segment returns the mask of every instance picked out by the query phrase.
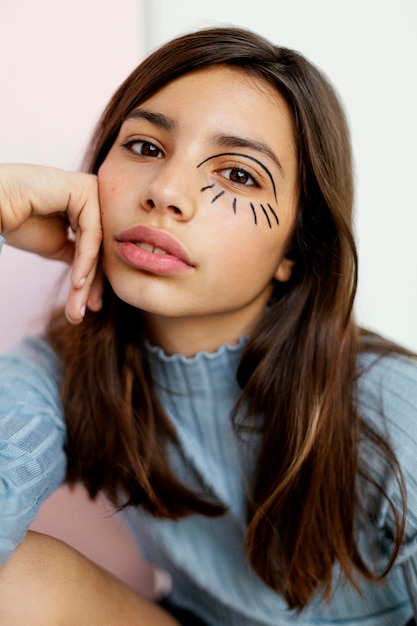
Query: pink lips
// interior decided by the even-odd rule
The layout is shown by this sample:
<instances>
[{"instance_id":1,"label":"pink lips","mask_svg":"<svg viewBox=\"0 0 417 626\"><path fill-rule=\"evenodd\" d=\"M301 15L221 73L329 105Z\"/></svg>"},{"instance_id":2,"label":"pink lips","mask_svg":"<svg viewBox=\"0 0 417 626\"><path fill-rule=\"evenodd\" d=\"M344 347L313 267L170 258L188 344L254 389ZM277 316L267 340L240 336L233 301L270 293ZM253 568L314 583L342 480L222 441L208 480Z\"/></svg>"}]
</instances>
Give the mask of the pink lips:
<instances>
[{"instance_id":1,"label":"pink lips","mask_svg":"<svg viewBox=\"0 0 417 626\"><path fill-rule=\"evenodd\" d=\"M190 270L193 266L189 256L179 243L171 236L165 232L144 226L135 226L121 233L117 238L117 248L120 254L125 261L132 266L152 273L163 274L168 274L182 272ZM140 244L145 244L145 248L140 247ZM157 248L155 252L149 248Z\"/></svg>"}]
</instances>

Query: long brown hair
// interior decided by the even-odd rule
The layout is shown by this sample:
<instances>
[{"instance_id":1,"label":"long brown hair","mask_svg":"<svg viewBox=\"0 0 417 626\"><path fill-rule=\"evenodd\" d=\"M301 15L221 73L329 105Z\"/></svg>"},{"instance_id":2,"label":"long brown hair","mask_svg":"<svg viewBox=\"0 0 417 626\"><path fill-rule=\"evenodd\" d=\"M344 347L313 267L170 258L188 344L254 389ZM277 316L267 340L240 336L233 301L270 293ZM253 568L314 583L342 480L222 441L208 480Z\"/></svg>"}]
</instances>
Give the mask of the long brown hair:
<instances>
[{"instance_id":1,"label":"long brown hair","mask_svg":"<svg viewBox=\"0 0 417 626\"><path fill-rule=\"evenodd\" d=\"M324 76L297 52L275 46L253 33L233 28L216 28L185 35L158 49L133 72L114 95L99 123L88 156L88 170L96 173L112 145L127 114L169 82L186 73L219 64L235 67L268 81L286 99L292 112L299 162L299 203L291 254L296 264L290 283L277 284L271 302L246 346L237 375L243 392L237 408L247 407L246 417L236 410L235 425L240 431L263 431L254 483L248 496L246 551L251 564L262 579L286 599L290 608L303 609L319 585L329 598L335 561L355 587L355 570L371 580L377 579L359 552L354 533L355 515L362 505L358 495L358 476L377 486L357 451L362 438L370 439L400 481L400 471L390 446L361 423L355 404L355 381L360 340L352 315L357 276L357 258L352 232L352 161L346 120L336 94ZM141 349L140 312L117 298L106 281L102 311L88 314L83 324L73 328L58 314L50 325L49 338L63 362L62 395L68 430L68 481L82 480L93 498L101 488L120 506L120 493L125 493L125 504L142 505L154 515L177 519L194 512L217 516L225 510L208 495L191 492L178 481L170 467L165 445L176 440L175 431L154 394L145 355ZM401 510L396 517L395 549L387 569L391 566L404 531ZM251 416L262 416L260 424Z\"/></svg>"}]
</instances>

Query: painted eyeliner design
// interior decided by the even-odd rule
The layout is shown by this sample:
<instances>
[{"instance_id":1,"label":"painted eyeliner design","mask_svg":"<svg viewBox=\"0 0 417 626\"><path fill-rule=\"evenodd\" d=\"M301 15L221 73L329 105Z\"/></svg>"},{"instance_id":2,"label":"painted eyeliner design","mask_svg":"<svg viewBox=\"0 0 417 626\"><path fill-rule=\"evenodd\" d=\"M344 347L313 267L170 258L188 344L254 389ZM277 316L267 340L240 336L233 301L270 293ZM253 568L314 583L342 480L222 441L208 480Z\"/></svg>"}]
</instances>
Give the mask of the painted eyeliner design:
<instances>
[{"instance_id":1,"label":"painted eyeliner design","mask_svg":"<svg viewBox=\"0 0 417 626\"><path fill-rule=\"evenodd\" d=\"M260 204L261 209L267 221L269 228L272 228L271 220L266 209L263 204ZM254 204L250 201L249 205L252 211L253 216L255 225L258 225L258 220L256 210ZM271 205L267 202L267 206L272 215L275 220L276 224L279 225L279 219L276 213ZM218 193L211 199L212 205L214 202L225 194L224 189ZM237 210L237 198L233 197L232 206L233 212L236 216ZM214 183L201 188L200 192L206 191L215 187Z\"/></svg>"},{"instance_id":2,"label":"painted eyeliner design","mask_svg":"<svg viewBox=\"0 0 417 626\"><path fill-rule=\"evenodd\" d=\"M225 194L225 190L223 190L219 192L211 199L211 202L212 204ZM200 191L201 192L207 191L208 189L212 189L215 187L215 183L206 186L201 188ZM234 200L234 206L236 202L236 197ZM235 206L234 208L234 212L236 212L235 210Z\"/></svg>"},{"instance_id":3,"label":"painted eyeliner design","mask_svg":"<svg viewBox=\"0 0 417 626\"><path fill-rule=\"evenodd\" d=\"M255 225L257 225L257 217L256 213L255 208L252 202L250 202L250 207L251 207L254 218Z\"/></svg>"},{"instance_id":4,"label":"painted eyeliner design","mask_svg":"<svg viewBox=\"0 0 417 626\"><path fill-rule=\"evenodd\" d=\"M220 153L209 157L205 159L197 165L197 169L201 167L205 163L212 159L224 156L236 156L245 158L253 161L259 165L267 174L271 182L273 189L275 200L277 200L276 187L274 179L269 169L260 161L256 158L250 155L245 154L236 152L223 152L225 153Z\"/></svg>"},{"instance_id":5,"label":"painted eyeliner design","mask_svg":"<svg viewBox=\"0 0 417 626\"><path fill-rule=\"evenodd\" d=\"M259 160L249 155L235 152L226 152L211 156L205 159L197 165L197 170L205 163L211 160L211 159L223 156L240 156L251 160L257 163L267 174L271 182L275 198L277 199L275 182L269 169ZM269 228L272 228L271 220L267 210L264 205L260 204L261 209L267 221ZM269 203L266 204L277 225L279 225L279 220L277 214ZM250 201L250 206L253 216L255 225L258 225L258 219L254 204ZM224 195L225 191L223 190L215 194L211 201L212 204ZM200 191L203 192L210 189L214 189L215 183L201 187ZM232 206L235 215L237 212L237 198L233 197Z\"/></svg>"},{"instance_id":6,"label":"painted eyeliner design","mask_svg":"<svg viewBox=\"0 0 417 626\"><path fill-rule=\"evenodd\" d=\"M225 191L224 190L220 192L217 195L212 198L211 203L214 203L217 199L223 195L224 195Z\"/></svg>"},{"instance_id":7,"label":"painted eyeliner design","mask_svg":"<svg viewBox=\"0 0 417 626\"><path fill-rule=\"evenodd\" d=\"M279 219L271 205L268 203L267 205L273 215L275 219L277 224L279 225Z\"/></svg>"},{"instance_id":8,"label":"painted eyeliner design","mask_svg":"<svg viewBox=\"0 0 417 626\"><path fill-rule=\"evenodd\" d=\"M271 222L267 213L263 205L261 203L260 205L262 210L267 220L270 229L271 228L272 228Z\"/></svg>"}]
</instances>

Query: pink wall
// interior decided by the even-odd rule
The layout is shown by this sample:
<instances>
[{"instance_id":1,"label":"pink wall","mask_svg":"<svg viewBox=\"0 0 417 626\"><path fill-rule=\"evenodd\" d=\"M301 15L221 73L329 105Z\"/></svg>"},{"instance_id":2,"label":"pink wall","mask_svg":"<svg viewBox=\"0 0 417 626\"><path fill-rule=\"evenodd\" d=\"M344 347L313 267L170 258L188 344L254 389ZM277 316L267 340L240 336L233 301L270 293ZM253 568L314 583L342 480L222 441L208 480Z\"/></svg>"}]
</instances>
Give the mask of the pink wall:
<instances>
[{"instance_id":1,"label":"pink wall","mask_svg":"<svg viewBox=\"0 0 417 626\"><path fill-rule=\"evenodd\" d=\"M140 0L60 0L15 1L0 3L0 80L1 88L0 111L0 162L31 162L71 169L79 168L83 152L96 120L115 89L139 61L145 51L145 3ZM88 500L82 487L71 493L63 487L42 508L33 528L60 537L118 575L128 583L148 594L152 591L150 571L137 554L130 538L103 498L94 504ZM1 307L0 312L0 351L15 343L23 334L41 329L46 312L53 302L52 291L64 267L4 246L0 266Z\"/></svg>"},{"instance_id":2,"label":"pink wall","mask_svg":"<svg viewBox=\"0 0 417 626\"><path fill-rule=\"evenodd\" d=\"M30 162L77 170L96 121L112 93L145 54L145 2L140 0L122 0L115 2L108 0L61 0L57 2L51 0L0 2L0 162ZM39 328L40 320L51 301L51 288L63 269L57 265L6 247L3 252L0 267L1 306L0 311L0 350L12 345L28 329Z\"/></svg>"}]
</instances>

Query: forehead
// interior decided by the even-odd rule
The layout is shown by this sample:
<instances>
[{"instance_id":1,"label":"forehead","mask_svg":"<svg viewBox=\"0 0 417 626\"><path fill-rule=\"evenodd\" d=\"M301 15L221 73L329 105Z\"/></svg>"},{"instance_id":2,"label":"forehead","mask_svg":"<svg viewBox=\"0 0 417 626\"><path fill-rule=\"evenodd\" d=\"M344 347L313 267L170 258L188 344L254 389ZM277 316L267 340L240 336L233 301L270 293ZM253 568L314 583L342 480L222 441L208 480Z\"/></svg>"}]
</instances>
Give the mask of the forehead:
<instances>
[{"instance_id":1,"label":"forehead","mask_svg":"<svg viewBox=\"0 0 417 626\"><path fill-rule=\"evenodd\" d=\"M162 103L168 98L175 98L169 103L173 106L180 101L184 102L197 99L203 92L206 98L209 92L216 98L220 107L222 104L242 102L240 96L245 96L254 102L258 100L258 105L268 106L272 109L284 110L289 114L289 108L284 98L277 88L263 78L250 71L246 71L242 68L219 65L192 71L173 80L162 87L154 94L140 105L141 106L147 102Z\"/></svg>"},{"instance_id":2,"label":"forehead","mask_svg":"<svg viewBox=\"0 0 417 626\"><path fill-rule=\"evenodd\" d=\"M249 136L254 140L265 141L288 148L295 152L293 117L288 104L277 88L264 79L240 68L220 65L191 72L171 81L138 106L136 110L147 112L150 119L174 132L180 128L188 127L193 128L193 133L198 128L199 136L223 133L244 137ZM134 111L126 117L135 117Z\"/></svg>"}]
</instances>

